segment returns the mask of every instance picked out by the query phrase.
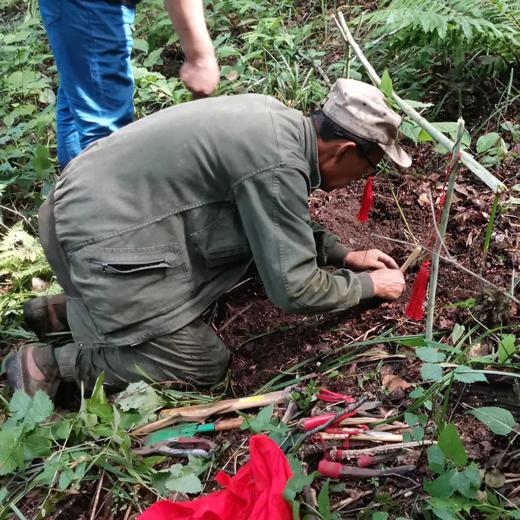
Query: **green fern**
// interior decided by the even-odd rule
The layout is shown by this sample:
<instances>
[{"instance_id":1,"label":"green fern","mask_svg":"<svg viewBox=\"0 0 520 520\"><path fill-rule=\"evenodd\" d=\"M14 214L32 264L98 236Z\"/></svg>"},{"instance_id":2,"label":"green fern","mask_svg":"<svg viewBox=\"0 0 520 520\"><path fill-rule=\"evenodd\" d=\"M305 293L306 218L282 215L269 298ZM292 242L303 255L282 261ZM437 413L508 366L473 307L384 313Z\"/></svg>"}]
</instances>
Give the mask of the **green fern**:
<instances>
[{"instance_id":1,"label":"green fern","mask_svg":"<svg viewBox=\"0 0 520 520\"><path fill-rule=\"evenodd\" d=\"M443 90L452 88L459 89L459 95L463 95L464 88L459 84L465 80L476 82L487 79L490 75L509 77L511 68L520 66L520 2L516 0L387 0L382 2L380 9L364 15L355 21L369 27L366 48L370 58L383 68L392 69L401 88L420 88L429 82L428 92L432 91L432 82L439 81L443 86Z\"/></svg>"},{"instance_id":2,"label":"green fern","mask_svg":"<svg viewBox=\"0 0 520 520\"><path fill-rule=\"evenodd\" d=\"M52 277L52 271L46 260L43 250L38 240L25 231L21 222L19 222L8 231L0 242L0 278L4 284L12 287L12 289L19 289L36 276L47 278Z\"/></svg>"},{"instance_id":3,"label":"green fern","mask_svg":"<svg viewBox=\"0 0 520 520\"><path fill-rule=\"evenodd\" d=\"M426 35L430 37L435 36L444 41L450 35L470 41L483 37L488 40L492 46L503 44L510 45L512 50L520 50L520 3L516 0L391 0L383 3L384 7L366 16L365 20L377 27L375 34L382 34L388 32L411 31L408 36L416 39L418 35Z\"/></svg>"},{"instance_id":4,"label":"green fern","mask_svg":"<svg viewBox=\"0 0 520 520\"><path fill-rule=\"evenodd\" d=\"M31 281L33 277L38 277L52 281L46 291L37 294L55 294L61 291L59 284L52 279L52 271L46 260L43 250L38 240L25 231L20 221L11 228L7 232L0 241L0 323L2 323L2 332L0 336L11 335L7 333L21 321L23 303L30 298L36 296L31 287Z\"/></svg>"}]
</instances>

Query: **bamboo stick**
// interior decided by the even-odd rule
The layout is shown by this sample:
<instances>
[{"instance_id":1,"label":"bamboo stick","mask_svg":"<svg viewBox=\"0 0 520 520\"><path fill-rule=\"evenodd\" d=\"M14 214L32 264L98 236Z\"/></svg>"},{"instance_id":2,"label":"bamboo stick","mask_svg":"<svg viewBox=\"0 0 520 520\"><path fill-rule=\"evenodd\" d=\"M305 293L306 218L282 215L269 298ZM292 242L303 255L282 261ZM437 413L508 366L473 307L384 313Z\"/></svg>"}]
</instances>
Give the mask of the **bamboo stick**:
<instances>
[{"instance_id":1,"label":"bamboo stick","mask_svg":"<svg viewBox=\"0 0 520 520\"><path fill-rule=\"evenodd\" d=\"M446 232L453 193L460 163L460 154L462 138L464 131L464 120L460 117L458 121L456 142L453 147L450 165L451 171L449 176L444 205L442 209L441 220L439 225L438 234L432 254L432 268L430 276L430 286L427 307L426 330L426 339L430 341L433 339L433 327L437 284L439 268L440 254L440 250L443 243Z\"/></svg>"},{"instance_id":2,"label":"bamboo stick","mask_svg":"<svg viewBox=\"0 0 520 520\"><path fill-rule=\"evenodd\" d=\"M448 152L452 150L455 143L437 129L401 98L397 94L393 93L392 95L395 102L406 115L420 126L436 141L444 147ZM352 48L371 79L378 87L382 81L363 53L361 49L354 39L346 23L342 13L339 10L337 17L333 15L333 18L343 38ZM502 192L507 190L506 186L474 159L472 155L465 151L461 152L461 162L491 189L495 192Z\"/></svg>"},{"instance_id":3,"label":"bamboo stick","mask_svg":"<svg viewBox=\"0 0 520 520\"><path fill-rule=\"evenodd\" d=\"M421 246L417 246L410 254L400 268L401 272L405 273L410 266L416 261L421 254L422 252L422 248Z\"/></svg>"}]
</instances>

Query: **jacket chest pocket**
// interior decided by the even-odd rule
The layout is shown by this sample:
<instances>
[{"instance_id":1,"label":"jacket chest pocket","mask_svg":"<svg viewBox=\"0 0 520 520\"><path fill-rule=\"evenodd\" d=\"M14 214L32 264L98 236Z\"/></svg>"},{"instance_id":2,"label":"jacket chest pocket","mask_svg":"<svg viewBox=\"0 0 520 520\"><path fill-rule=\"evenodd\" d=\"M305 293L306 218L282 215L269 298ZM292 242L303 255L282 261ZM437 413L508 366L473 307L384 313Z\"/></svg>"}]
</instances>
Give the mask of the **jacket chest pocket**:
<instances>
[{"instance_id":1,"label":"jacket chest pocket","mask_svg":"<svg viewBox=\"0 0 520 520\"><path fill-rule=\"evenodd\" d=\"M165 313L186 301L190 295L191 281L182 253L176 243L146 248L105 248L88 246L70 256L71 276L72 280L88 309L93 320L101 332L109 333Z\"/></svg>"}]
</instances>

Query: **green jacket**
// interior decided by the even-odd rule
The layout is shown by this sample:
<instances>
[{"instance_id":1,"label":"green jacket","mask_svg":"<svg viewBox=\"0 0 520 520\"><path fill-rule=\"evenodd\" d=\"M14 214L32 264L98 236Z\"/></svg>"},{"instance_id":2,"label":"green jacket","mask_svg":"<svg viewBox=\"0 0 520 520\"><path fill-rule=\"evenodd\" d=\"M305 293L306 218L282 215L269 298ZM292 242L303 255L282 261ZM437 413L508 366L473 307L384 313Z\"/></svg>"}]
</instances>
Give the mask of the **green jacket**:
<instances>
[{"instance_id":1,"label":"green jacket","mask_svg":"<svg viewBox=\"0 0 520 520\"><path fill-rule=\"evenodd\" d=\"M76 341L91 344L130 345L177 330L200 315L214 299L237 283L253 259L272 302L287 312L314 313L350 307L374 294L370 276L341 269L333 273L318 268L323 265L342 267L346 250L337 239L309 220L308 194L320 184L315 128L309 118L269 97L252 94L211 98L172 107L142 119L91 145L66 168L55 189L56 234L68 261L70 278L77 292L68 302L68 318Z\"/></svg>"}]
</instances>

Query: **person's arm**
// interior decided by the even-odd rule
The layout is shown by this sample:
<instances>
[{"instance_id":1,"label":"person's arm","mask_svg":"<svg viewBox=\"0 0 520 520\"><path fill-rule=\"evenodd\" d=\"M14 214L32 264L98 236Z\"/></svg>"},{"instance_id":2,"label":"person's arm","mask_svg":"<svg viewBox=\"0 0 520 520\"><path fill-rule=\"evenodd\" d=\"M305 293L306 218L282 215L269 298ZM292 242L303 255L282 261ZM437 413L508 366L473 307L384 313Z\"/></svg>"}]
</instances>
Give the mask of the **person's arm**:
<instances>
[{"instance_id":1,"label":"person's arm","mask_svg":"<svg viewBox=\"0 0 520 520\"><path fill-rule=\"evenodd\" d=\"M333 234L328 231L320 224L312 220L311 220L309 224L312 229L317 252L317 260L318 266L331 266L339 268L343 268L346 267L345 260L350 251L347 248L341 244L338 236Z\"/></svg>"},{"instance_id":2,"label":"person's arm","mask_svg":"<svg viewBox=\"0 0 520 520\"><path fill-rule=\"evenodd\" d=\"M307 184L304 173L295 168L281 167L252 175L236 185L233 190L234 197L253 255L256 266L271 301L287 312L304 313L320 312L351 307L374 294L371 277L366 273L357 274L345 269L330 273L318 268L316 245L310 223L307 199Z\"/></svg>"},{"instance_id":3,"label":"person's arm","mask_svg":"<svg viewBox=\"0 0 520 520\"><path fill-rule=\"evenodd\" d=\"M186 59L180 70L180 77L190 91L197 97L209 96L217 87L219 80L219 70L213 46L206 25L202 0L165 0L165 5L175 30L179 36Z\"/></svg>"}]
</instances>

